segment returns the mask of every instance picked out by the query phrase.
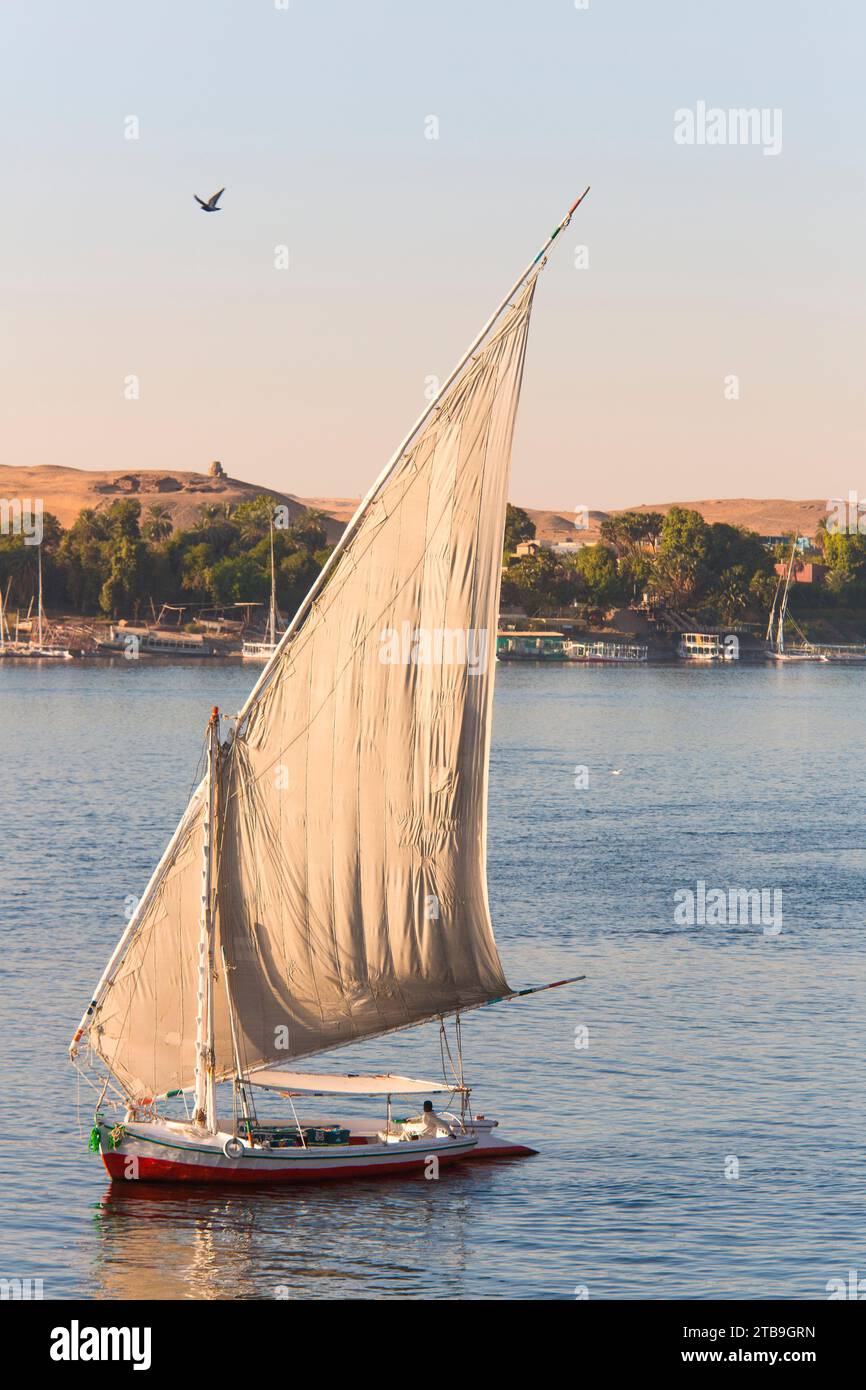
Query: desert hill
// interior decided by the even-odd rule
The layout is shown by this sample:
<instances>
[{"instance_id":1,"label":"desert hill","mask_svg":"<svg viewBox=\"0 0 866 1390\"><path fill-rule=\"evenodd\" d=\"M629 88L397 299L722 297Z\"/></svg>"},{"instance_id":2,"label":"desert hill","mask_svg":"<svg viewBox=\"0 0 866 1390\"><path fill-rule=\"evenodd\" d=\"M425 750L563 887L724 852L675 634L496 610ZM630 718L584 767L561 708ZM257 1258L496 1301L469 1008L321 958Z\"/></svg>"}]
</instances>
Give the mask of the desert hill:
<instances>
[{"instance_id":1,"label":"desert hill","mask_svg":"<svg viewBox=\"0 0 866 1390\"><path fill-rule=\"evenodd\" d=\"M654 511L664 513L676 505L699 512L707 523L723 523L745 527L762 535L782 535L796 532L800 535L815 536L820 518L827 515L827 500L749 499L742 498L641 504L626 509L632 511ZM555 543L575 539L574 512L568 510L554 511L525 507L535 525L537 538ZM606 518L626 508L608 511L590 511L589 526L576 535L580 540L598 540L600 523Z\"/></svg>"},{"instance_id":2,"label":"desert hill","mask_svg":"<svg viewBox=\"0 0 866 1390\"><path fill-rule=\"evenodd\" d=\"M42 499L44 510L56 516L63 526L69 526L83 508L103 509L119 498L132 497L141 502L143 516L151 505L165 506L176 528L189 528L198 518L203 504L236 505L263 493L272 496L276 502L287 506L293 519L304 511L308 504L292 495L225 476L170 470L129 470L95 471L50 465L28 468L0 465L0 498ZM342 522L329 516L326 522L329 542L335 542L342 530Z\"/></svg>"},{"instance_id":3,"label":"desert hill","mask_svg":"<svg viewBox=\"0 0 866 1390\"><path fill-rule=\"evenodd\" d=\"M311 506L325 514L329 541L333 543L358 506L358 499L341 497L304 498L226 476L171 470L131 470L93 471L50 465L28 468L0 465L0 497L41 498L45 509L68 527L82 508L103 508L119 497L137 497L144 511L154 503L168 508L175 527L188 527L198 519L203 504L235 505L263 492L288 507L292 518ZM667 512L671 506L680 505L698 511L706 521L742 525L764 535L800 534L814 536L820 519L827 511L827 500L753 499L744 498L638 504L628 510ZM598 540L600 523L615 511L591 510L588 529L575 533L573 510L525 507L536 526L537 538L555 543L573 539Z\"/></svg>"},{"instance_id":4,"label":"desert hill","mask_svg":"<svg viewBox=\"0 0 866 1390\"><path fill-rule=\"evenodd\" d=\"M678 505L699 512L708 523L720 522L745 527L762 535L786 535L796 530L800 535L815 536L820 518L827 513L827 500L753 499L713 499L698 501L651 503L641 503L627 509L631 511L654 511L665 513L673 506ZM555 543L576 539L574 510L536 508L525 505L525 510L535 524L538 539ZM358 506L358 498L319 497L304 499L305 503L346 524ZM578 538L591 541L599 539L599 526L607 518L625 509L590 510L588 526L578 534Z\"/></svg>"}]
</instances>

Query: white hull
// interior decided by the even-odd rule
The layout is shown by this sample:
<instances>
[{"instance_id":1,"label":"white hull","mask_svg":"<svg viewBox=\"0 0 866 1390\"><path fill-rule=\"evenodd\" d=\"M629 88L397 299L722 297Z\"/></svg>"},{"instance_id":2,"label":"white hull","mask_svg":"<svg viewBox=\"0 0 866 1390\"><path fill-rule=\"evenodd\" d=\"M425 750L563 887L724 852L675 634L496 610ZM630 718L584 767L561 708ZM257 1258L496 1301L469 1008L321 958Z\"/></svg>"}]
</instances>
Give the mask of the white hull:
<instances>
[{"instance_id":1,"label":"white hull","mask_svg":"<svg viewBox=\"0 0 866 1390\"><path fill-rule=\"evenodd\" d=\"M244 643L242 650L242 660L264 664L268 662L277 648L277 644L263 643Z\"/></svg>"},{"instance_id":2,"label":"white hull","mask_svg":"<svg viewBox=\"0 0 866 1390\"><path fill-rule=\"evenodd\" d=\"M563 659L568 663L585 664L599 664L636 665L647 663L647 657L591 656L567 656Z\"/></svg>"},{"instance_id":3,"label":"white hull","mask_svg":"<svg viewBox=\"0 0 866 1390\"><path fill-rule=\"evenodd\" d=\"M227 1131L213 1135L188 1125L167 1122L127 1125L115 1148L109 1147L110 1126L100 1125L101 1150L104 1163L113 1180L140 1181L256 1183L311 1181L422 1172L431 1156L446 1164L464 1157L476 1147L476 1136L468 1134L452 1139L380 1143L376 1136L359 1136L349 1144L267 1149L236 1140Z\"/></svg>"},{"instance_id":4,"label":"white hull","mask_svg":"<svg viewBox=\"0 0 866 1390\"><path fill-rule=\"evenodd\" d=\"M178 645L173 647L165 645L158 647L142 643L136 648L125 641L99 641L96 645L99 652L104 655L117 655L128 659L149 657L175 659L179 658L194 659L212 658L219 655L215 648L207 647L198 648Z\"/></svg>"},{"instance_id":5,"label":"white hull","mask_svg":"<svg viewBox=\"0 0 866 1390\"><path fill-rule=\"evenodd\" d=\"M770 654L772 660L780 662L802 663L803 662L828 662L830 658L818 652L788 652L784 653L774 652Z\"/></svg>"},{"instance_id":6,"label":"white hull","mask_svg":"<svg viewBox=\"0 0 866 1390\"><path fill-rule=\"evenodd\" d=\"M73 660L73 654L68 650L57 647L32 647L28 646L12 647L7 646L4 650L0 650L0 658L13 659L46 660Z\"/></svg>"},{"instance_id":7,"label":"white hull","mask_svg":"<svg viewBox=\"0 0 866 1390\"><path fill-rule=\"evenodd\" d=\"M100 1123L100 1151L107 1171L113 1180L187 1183L254 1183L299 1182L423 1174L434 1157L440 1166L470 1158L492 1158L530 1155L536 1151L493 1136L497 1122L480 1118L464 1132L451 1138L382 1141L377 1133L352 1132L349 1143L280 1148L251 1147L246 1140L236 1140L227 1132L212 1134L187 1124L167 1121L125 1124L112 1147L112 1127Z\"/></svg>"}]
</instances>

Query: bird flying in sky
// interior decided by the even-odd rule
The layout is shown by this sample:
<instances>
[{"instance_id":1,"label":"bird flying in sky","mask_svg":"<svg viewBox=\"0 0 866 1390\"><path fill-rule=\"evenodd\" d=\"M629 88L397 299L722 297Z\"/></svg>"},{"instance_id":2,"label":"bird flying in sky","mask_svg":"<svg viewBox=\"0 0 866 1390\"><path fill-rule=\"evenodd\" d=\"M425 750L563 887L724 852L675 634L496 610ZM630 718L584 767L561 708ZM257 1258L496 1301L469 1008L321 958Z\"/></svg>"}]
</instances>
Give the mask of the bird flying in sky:
<instances>
[{"instance_id":1,"label":"bird flying in sky","mask_svg":"<svg viewBox=\"0 0 866 1390\"><path fill-rule=\"evenodd\" d=\"M199 203L201 210L208 212L216 212L222 210L217 206L218 201L225 189L223 188L211 196L206 202L197 196L199 195L194 195L196 202Z\"/></svg>"}]
</instances>

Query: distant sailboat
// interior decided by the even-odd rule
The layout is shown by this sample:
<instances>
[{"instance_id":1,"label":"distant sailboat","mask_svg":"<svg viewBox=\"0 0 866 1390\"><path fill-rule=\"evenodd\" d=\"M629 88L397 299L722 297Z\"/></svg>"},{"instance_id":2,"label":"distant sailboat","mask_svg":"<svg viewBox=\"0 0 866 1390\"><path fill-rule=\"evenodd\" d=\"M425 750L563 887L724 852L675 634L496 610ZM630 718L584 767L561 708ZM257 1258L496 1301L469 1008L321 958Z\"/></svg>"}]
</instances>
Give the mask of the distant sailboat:
<instances>
[{"instance_id":1,"label":"distant sailboat","mask_svg":"<svg viewBox=\"0 0 866 1390\"><path fill-rule=\"evenodd\" d=\"M265 662L269 661L277 649L276 630L277 618L276 595L273 515L270 519L270 573L271 581L269 615L268 632L268 640L261 642L244 642L242 648L242 657L244 661Z\"/></svg>"},{"instance_id":2,"label":"distant sailboat","mask_svg":"<svg viewBox=\"0 0 866 1390\"><path fill-rule=\"evenodd\" d=\"M9 635L7 614L9 594L11 589L12 578L10 575L5 595L0 588L0 657L5 657L12 654L17 644L17 639L13 641Z\"/></svg>"},{"instance_id":3,"label":"distant sailboat","mask_svg":"<svg viewBox=\"0 0 866 1390\"><path fill-rule=\"evenodd\" d=\"M495 1136L496 1122L473 1113L463 1069L460 1018L467 1010L536 992L507 985L493 935L486 883L487 793L497 615L509 463L533 296L546 251L571 218L579 198L487 322L366 496L290 624L226 738L215 709L207 729L206 771L107 966L70 1044L71 1059L100 1092L91 1140L113 1179L246 1183L416 1173L430 1164L535 1152ZM427 1021L439 1024L452 1072L436 1083L383 1072L367 1076L298 1071L299 1060ZM386 1106L383 1125L303 1124L294 1103L309 1094L381 1096ZM397 1125L391 1116L391 1096L443 1094L454 1108ZM291 1111L279 1125L258 1120L256 1087L281 1093ZM219 1083L231 1085L231 1114L217 1112ZM110 1097L123 1107L116 1123L102 1108ZM444 1032L448 1016L456 1018L454 1054Z\"/></svg>"},{"instance_id":4,"label":"distant sailboat","mask_svg":"<svg viewBox=\"0 0 866 1390\"><path fill-rule=\"evenodd\" d=\"M10 642L2 635L6 629L5 616L0 622L0 655L17 659L25 659L72 660L72 652L61 646L46 643L43 601L43 584L42 547L40 543L37 549L38 563L38 598L37 641L33 642L32 629L29 642L25 643L18 641Z\"/></svg>"},{"instance_id":5,"label":"distant sailboat","mask_svg":"<svg viewBox=\"0 0 866 1390\"><path fill-rule=\"evenodd\" d=\"M770 656L778 662L826 662L829 658L810 643L804 641L804 645L786 650L785 627L790 587L794 572L797 543L797 536L795 532L781 596L781 602L776 620L776 608L782 584L782 578L780 574L769 619L766 639L771 645Z\"/></svg>"}]
</instances>

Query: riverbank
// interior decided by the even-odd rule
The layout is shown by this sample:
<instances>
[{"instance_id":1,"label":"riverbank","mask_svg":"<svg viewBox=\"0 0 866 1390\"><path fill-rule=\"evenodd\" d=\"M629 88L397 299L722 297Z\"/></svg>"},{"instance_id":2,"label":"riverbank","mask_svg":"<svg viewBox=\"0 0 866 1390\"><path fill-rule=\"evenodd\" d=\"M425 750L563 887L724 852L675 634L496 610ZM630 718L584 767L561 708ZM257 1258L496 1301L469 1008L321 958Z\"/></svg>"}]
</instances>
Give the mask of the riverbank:
<instances>
[{"instance_id":1,"label":"riverbank","mask_svg":"<svg viewBox=\"0 0 866 1390\"><path fill-rule=\"evenodd\" d=\"M226 657L240 657L244 641L265 641L266 633L252 627L228 633L219 631L217 625L192 623L182 627L164 625L112 622L106 619L65 614L53 615L47 613L44 620L45 640L65 649L78 658L108 658L125 655L124 649L106 650L105 645L111 641L112 629L117 636L127 629L131 638L146 631L179 644L191 637L202 638L207 649L200 654L201 658ZM20 625L21 640L26 642L35 632L35 617ZM179 649L178 656L195 658L198 654ZM14 639L14 625L6 636Z\"/></svg>"},{"instance_id":2,"label":"riverbank","mask_svg":"<svg viewBox=\"0 0 866 1390\"><path fill-rule=\"evenodd\" d=\"M753 625L739 624L727 628L702 626L694 617L666 610L612 609L601 621L589 623L570 613L531 618L513 611L501 613L497 635L497 654L499 661L532 664L555 662L643 665L674 662L751 663L774 659L773 649ZM229 620L209 620L179 625L138 623L65 613L45 614L44 641L66 650L75 658L100 660L145 658L194 660L241 659L244 644L266 641L268 636L262 629ZM830 635L808 632L810 642L831 654L845 650L836 631L830 629ZM36 636L36 619L21 622L20 639L24 644ZM141 644L145 636L156 636L166 645L163 651L145 651ZM848 659L866 657L862 643L847 646ZM0 656L15 661L15 652L0 648ZM191 640L201 644L202 651L191 650ZM7 631L7 642L15 637L14 627Z\"/></svg>"}]
</instances>

